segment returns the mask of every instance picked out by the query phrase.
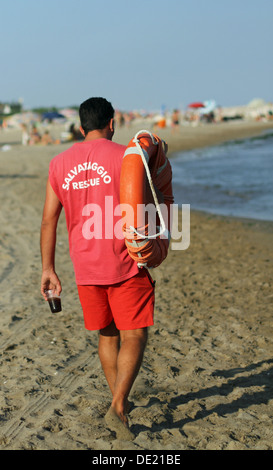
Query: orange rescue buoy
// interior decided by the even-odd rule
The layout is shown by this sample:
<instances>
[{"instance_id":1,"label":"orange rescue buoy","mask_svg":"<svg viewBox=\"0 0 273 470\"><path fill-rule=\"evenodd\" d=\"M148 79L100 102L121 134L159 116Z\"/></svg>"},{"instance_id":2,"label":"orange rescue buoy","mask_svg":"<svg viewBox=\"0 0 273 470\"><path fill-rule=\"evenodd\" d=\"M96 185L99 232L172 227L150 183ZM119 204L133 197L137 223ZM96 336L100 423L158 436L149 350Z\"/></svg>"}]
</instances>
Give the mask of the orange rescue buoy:
<instances>
[{"instance_id":1,"label":"orange rescue buoy","mask_svg":"<svg viewBox=\"0 0 273 470\"><path fill-rule=\"evenodd\" d=\"M170 163L166 155L168 146L159 137L147 131L140 131L129 143L124 154L121 171L120 190L120 199L122 214L123 232L129 255L137 262L139 267L157 267L163 262L167 255L170 241L171 213L171 208L174 201L172 186L172 171Z\"/></svg>"}]
</instances>

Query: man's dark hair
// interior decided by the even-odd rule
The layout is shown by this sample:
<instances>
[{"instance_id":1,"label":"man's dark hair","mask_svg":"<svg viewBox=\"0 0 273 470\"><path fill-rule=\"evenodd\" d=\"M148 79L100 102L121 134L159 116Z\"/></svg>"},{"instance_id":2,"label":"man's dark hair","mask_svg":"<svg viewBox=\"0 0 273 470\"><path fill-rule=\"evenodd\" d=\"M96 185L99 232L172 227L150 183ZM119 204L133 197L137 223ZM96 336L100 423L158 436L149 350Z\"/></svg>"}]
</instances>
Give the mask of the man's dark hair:
<instances>
[{"instance_id":1,"label":"man's dark hair","mask_svg":"<svg viewBox=\"0 0 273 470\"><path fill-rule=\"evenodd\" d=\"M110 121L114 116L114 110L111 103L104 98L100 97L90 98L82 103L80 106L79 113L81 124L86 136L90 131L104 129Z\"/></svg>"}]
</instances>

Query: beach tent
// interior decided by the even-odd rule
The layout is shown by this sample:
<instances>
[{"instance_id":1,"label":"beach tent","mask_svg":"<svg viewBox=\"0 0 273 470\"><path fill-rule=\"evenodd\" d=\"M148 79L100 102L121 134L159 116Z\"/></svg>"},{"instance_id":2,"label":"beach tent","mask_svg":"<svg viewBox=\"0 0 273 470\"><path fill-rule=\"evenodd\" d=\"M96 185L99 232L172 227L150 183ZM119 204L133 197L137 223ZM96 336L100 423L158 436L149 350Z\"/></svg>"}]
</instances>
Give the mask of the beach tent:
<instances>
[{"instance_id":1,"label":"beach tent","mask_svg":"<svg viewBox=\"0 0 273 470\"><path fill-rule=\"evenodd\" d=\"M256 108L261 107L266 105L266 102L262 99L256 98L249 102L247 106L250 108Z\"/></svg>"},{"instance_id":2,"label":"beach tent","mask_svg":"<svg viewBox=\"0 0 273 470\"><path fill-rule=\"evenodd\" d=\"M204 101L204 106L201 110L200 108L200 113L201 115L205 115L210 113L214 111L216 108L216 102L214 100Z\"/></svg>"}]
</instances>

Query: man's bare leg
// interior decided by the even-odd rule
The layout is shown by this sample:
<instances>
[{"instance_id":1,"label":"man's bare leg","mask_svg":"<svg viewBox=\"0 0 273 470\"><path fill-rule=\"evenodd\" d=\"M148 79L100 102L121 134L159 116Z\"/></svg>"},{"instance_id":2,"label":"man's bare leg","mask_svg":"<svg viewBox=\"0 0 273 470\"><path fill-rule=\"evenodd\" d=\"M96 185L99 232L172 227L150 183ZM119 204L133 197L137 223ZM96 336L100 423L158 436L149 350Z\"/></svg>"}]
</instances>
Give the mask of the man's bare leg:
<instances>
[{"instance_id":1,"label":"man's bare leg","mask_svg":"<svg viewBox=\"0 0 273 470\"><path fill-rule=\"evenodd\" d=\"M119 331L116 327L114 321L110 325L100 331L99 343L99 347L98 349L100 361L107 381L112 394L113 396L115 387L117 372L117 364L118 356L120 345L120 336Z\"/></svg>"},{"instance_id":2,"label":"man's bare leg","mask_svg":"<svg viewBox=\"0 0 273 470\"><path fill-rule=\"evenodd\" d=\"M117 336L117 332L111 323L107 329L101 330L99 349L100 360L108 383L113 396L112 404L106 416L107 424L111 426L122 438L129 439L134 437L127 431L128 423L126 415L128 407L128 398L130 391L140 369L147 340L147 328L132 330L120 331L121 346L119 350L119 336Z\"/></svg>"},{"instance_id":3,"label":"man's bare leg","mask_svg":"<svg viewBox=\"0 0 273 470\"><path fill-rule=\"evenodd\" d=\"M141 365L145 348L147 341L147 328L141 329L120 331L121 341L121 345L117 361L117 373L113 397L112 403L112 407L125 425L127 424L126 411L128 403L128 397Z\"/></svg>"}]
</instances>

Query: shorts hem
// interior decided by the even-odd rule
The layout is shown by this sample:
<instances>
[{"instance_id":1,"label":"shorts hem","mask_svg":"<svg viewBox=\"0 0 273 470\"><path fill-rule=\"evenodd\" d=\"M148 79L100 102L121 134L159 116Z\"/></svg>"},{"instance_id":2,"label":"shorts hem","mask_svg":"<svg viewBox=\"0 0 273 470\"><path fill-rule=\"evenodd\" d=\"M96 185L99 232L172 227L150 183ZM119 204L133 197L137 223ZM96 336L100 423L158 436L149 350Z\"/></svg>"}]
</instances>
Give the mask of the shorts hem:
<instances>
[{"instance_id":1,"label":"shorts hem","mask_svg":"<svg viewBox=\"0 0 273 470\"><path fill-rule=\"evenodd\" d=\"M154 321L150 322L145 322L145 324L137 325L133 325L123 326L119 328L116 324L117 331L126 331L138 329L147 328L153 326L154 326ZM103 329L110 325L111 322L106 325L101 327L89 327L85 325L85 329L88 331L98 331Z\"/></svg>"},{"instance_id":2,"label":"shorts hem","mask_svg":"<svg viewBox=\"0 0 273 470\"><path fill-rule=\"evenodd\" d=\"M117 326L116 326L119 331L127 331L137 329L146 328L154 325L154 324L153 320L152 322L145 322L144 326L143 324L137 325L133 325L123 326L120 328Z\"/></svg>"},{"instance_id":3,"label":"shorts hem","mask_svg":"<svg viewBox=\"0 0 273 470\"><path fill-rule=\"evenodd\" d=\"M110 325L113 320L111 320L111 321L103 326L96 327L88 326L85 325L85 329L89 331L98 331L103 329Z\"/></svg>"}]
</instances>

